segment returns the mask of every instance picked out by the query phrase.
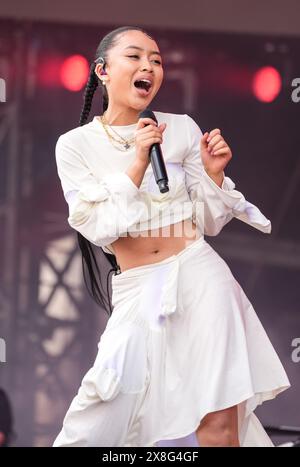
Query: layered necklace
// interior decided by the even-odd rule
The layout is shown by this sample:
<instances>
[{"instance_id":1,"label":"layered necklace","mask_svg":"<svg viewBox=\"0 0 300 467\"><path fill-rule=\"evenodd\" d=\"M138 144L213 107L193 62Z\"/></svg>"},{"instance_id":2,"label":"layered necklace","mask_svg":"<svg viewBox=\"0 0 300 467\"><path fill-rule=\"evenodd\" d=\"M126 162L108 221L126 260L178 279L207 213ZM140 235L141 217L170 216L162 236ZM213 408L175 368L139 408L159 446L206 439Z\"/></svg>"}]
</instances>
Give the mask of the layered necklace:
<instances>
[{"instance_id":1,"label":"layered necklace","mask_svg":"<svg viewBox=\"0 0 300 467\"><path fill-rule=\"evenodd\" d=\"M108 123L104 115L104 113L100 118L103 127L110 141L113 145L115 147L119 150L123 152L125 152L135 144L135 137L127 139L118 134ZM112 132L116 134L119 137L117 138L110 134L107 127L109 127Z\"/></svg>"}]
</instances>

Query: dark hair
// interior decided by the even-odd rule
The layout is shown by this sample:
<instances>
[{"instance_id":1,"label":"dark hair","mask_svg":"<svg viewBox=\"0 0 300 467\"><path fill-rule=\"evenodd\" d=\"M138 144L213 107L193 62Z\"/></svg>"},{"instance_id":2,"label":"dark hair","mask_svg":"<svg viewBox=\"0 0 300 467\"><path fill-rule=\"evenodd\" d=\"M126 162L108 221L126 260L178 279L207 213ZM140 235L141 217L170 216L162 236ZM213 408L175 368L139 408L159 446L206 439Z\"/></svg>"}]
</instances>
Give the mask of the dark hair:
<instances>
[{"instance_id":1,"label":"dark hair","mask_svg":"<svg viewBox=\"0 0 300 467\"><path fill-rule=\"evenodd\" d=\"M6 394L3 389L0 388L0 432L3 432L5 436L5 440L3 445L2 443L2 447L8 447L13 435L13 419L12 412L9 400Z\"/></svg>"},{"instance_id":2,"label":"dark hair","mask_svg":"<svg viewBox=\"0 0 300 467\"><path fill-rule=\"evenodd\" d=\"M100 272L92 244L83 236L77 231L78 242L82 256L82 264L84 280L86 286L90 294L96 302L98 304L108 311L109 316L112 312L109 296L109 289L108 285L109 275L113 270L116 274L119 270L115 255L104 252L102 248L98 248L101 252L106 258L112 266L108 273L106 286L109 306L109 312L106 308L105 303L105 297L101 290L102 285ZM105 65L109 50L117 44L118 37L121 33L132 30L137 30L142 32L151 38L150 34L140 27L130 26L123 26L111 31L102 39L97 48L94 60L96 60L102 57ZM79 123L80 127L86 123L91 108L93 96L100 81L95 72L96 62L91 63L88 81L84 93L84 102L80 117ZM103 112L108 108L108 96L106 87L102 84Z\"/></svg>"}]
</instances>

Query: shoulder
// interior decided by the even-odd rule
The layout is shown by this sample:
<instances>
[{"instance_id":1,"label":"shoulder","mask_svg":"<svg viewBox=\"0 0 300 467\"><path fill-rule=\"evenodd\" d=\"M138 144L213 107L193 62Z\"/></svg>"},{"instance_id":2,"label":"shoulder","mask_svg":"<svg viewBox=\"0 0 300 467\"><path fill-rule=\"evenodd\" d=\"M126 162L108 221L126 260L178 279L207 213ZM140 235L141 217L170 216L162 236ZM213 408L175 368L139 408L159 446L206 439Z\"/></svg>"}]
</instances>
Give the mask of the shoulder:
<instances>
[{"instance_id":1,"label":"shoulder","mask_svg":"<svg viewBox=\"0 0 300 467\"><path fill-rule=\"evenodd\" d=\"M168 124L169 123L173 125L181 125L185 122L186 114L168 113L169 112L154 111L154 113L156 117L159 124L164 122Z\"/></svg>"},{"instance_id":2,"label":"shoulder","mask_svg":"<svg viewBox=\"0 0 300 467\"><path fill-rule=\"evenodd\" d=\"M153 111L156 116L159 124L165 122L170 125L174 128L180 127L180 130L186 130L188 133L193 132L201 131L199 126L195 119L188 114L184 114L170 113L158 111Z\"/></svg>"},{"instance_id":3,"label":"shoulder","mask_svg":"<svg viewBox=\"0 0 300 467\"><path fill-rule=\"evenodd\" d=\"M177 141L182 137L186 146L190 148L196 144L198 147L199 139L204 135L196 120L188 114L167 113L165 112L153 111L156 116L159 124L164 122L167 123L168 134L172 140L175 136Z\"/></svg>"},{"instance_id":4,"label":"shoulder","mask_svg":"<svg viewBox=\"0 0 300 467\"><path fill-rule=\"evenodd\" d=\"M59 135L55 145L55 151L58 158L62 155L65 157L69 154L78 158L82 158L88 150L91 140L97 138L97 132L95 126L95 122L94 120L81 126L78 126L67 131Z\"/></svg>"},{"instance_id":5,"label":"shoulder","mask_svg":"<svg viewBox=\"0 0 300 467\"><path fill-rule=\"evenodd\" d=\"M78 143L82 140L82 136L84 136L88 131L89 127L91 124L91 122L84 125L73 128L59 135L58 140L56 141L73 143Z\"/></svg>"},{"instance_id":6,"label":"shoulder","mask_svg":"<svg viewBox=\"0 0 300 467\"><path fill-rule=\"evenodd\" d=\"M70 168L70 163L71 165L78 164L82 164L84 161L84 155L87 150L87 142L89 138L85 138L86 132L85 126L87 128L89 124L84 125L76 127L69 130L59 135L56 141L55 146L55 156L57 165L60 166L63 164L68 164L66 168Z\"/></svg>"}]
</instances>

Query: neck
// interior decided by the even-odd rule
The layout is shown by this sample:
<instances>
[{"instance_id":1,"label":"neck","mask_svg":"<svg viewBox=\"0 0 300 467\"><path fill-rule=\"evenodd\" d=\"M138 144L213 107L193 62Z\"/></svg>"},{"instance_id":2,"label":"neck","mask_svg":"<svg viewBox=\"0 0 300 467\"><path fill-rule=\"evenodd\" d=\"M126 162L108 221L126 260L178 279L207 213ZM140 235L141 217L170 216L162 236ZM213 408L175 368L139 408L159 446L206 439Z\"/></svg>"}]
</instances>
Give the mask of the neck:
<instances>
[{"instance_id":1,"label":"neck","mask_svg":"<svg viewBox=\"0 0 300 467\"><path fill-rule=\"evenodd\" d=\"M113 110L108 107L106 111L104 113L105 120L107 121L109 125L124 126L133 124L138 123L140 110L131 109L121 110Z\"/></svg>"}]
</instances>

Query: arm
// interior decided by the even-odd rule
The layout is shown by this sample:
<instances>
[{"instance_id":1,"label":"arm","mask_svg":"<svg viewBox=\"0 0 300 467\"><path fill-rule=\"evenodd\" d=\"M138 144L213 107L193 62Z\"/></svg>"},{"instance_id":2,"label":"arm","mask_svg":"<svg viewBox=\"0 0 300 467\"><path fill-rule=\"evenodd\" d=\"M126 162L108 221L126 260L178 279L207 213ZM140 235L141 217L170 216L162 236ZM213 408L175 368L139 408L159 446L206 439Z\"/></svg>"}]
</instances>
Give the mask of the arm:
<instances>
[{"instance_id":1,"label":"arm","mask_svg":"<svg viewBox=\"0 0 300 467\"><path fill-rule=\"evenodd\" d=\"M256 206L249 202L244 198L243 194L236 190L234 182L225 174L221 184L220 176L210 176L204 168L201 156L200 145L200 141L203 135L201 130L197 124L189 115L185 115L186 129L189 140L187 153L183 162L186 178L186 184L189 195L194 205L197 219L203 230L204 234L213 236L218 234L227 223L234 217L265 233L271 233L271 222L261 212Z\"/></svg>"},{"instance_id":2,"label":"arm","mask_svg":"<svg viewBox=\"0 0 300 467\"><path fill-rule=\"evenodd\" d=\"M149 163L145 164L139 161L135 160L133 162L127 170L126 173L137 187L139 188L141 184L146 170Z\"/></svg>"},{"instance_id":3,"label":"arm","mask_svg":"<svg viewBox=\"0 0 300 467\"><path fill-rule=\"evenodd\" d=\"M207 172L211 179L221 188L222 188L223 180L224 182L224 176L225 178L224 172L220 175L211 174L208 172Z\"/></svg>"},{"instance_id":4,"label":"arm","mask_svg":"<svg viewBox=\"0 0 300 467\"><path fill-rule=\"evenodd\" d=\"M58 175L61 181L65 198L69 206L69 213L68 222L70 226L80 233L93 244L102 247L112 243L127 232L129 228L146 216L145 207L141 201L139 189L136 184L143 168L134 166L132 171L128 171L132 178L124 171L106 175L98 180L90 171L84 162L80 154L66 136L62 135L58 139L55 150Z\"/></svg>"}]
</instances>

